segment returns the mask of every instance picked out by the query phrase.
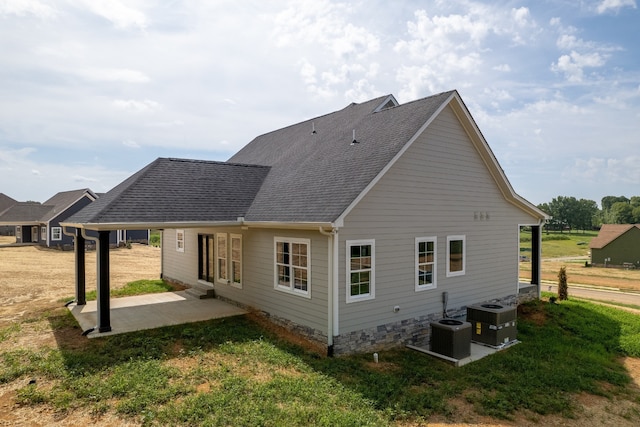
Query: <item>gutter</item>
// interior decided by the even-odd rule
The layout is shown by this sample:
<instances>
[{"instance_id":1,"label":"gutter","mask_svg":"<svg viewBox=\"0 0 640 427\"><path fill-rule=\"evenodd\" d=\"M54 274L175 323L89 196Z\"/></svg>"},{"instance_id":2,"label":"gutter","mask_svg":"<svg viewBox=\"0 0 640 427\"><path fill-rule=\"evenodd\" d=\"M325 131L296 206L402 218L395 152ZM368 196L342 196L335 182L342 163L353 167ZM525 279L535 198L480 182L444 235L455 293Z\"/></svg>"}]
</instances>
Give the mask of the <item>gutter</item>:
<instances>
[{"instance_id":1,"label":"gutter","mask_svg":"<svg viewBox=\"0 0 640 427\"><path fill-rule=\"evenodd\" d=\"M327 330L328 340L328 356L333 356L334 336L338 336L339 326L339 308L338 287L339 283L338 274L338 268L339 264L338 255L339 247L338 228L332 227L330 232L325 231L322 227L317 228L321 234L329 237L328 242L328 304L328 316L327 320L328 324Z\"/></svg>"},{"instance_id":2,"label":"gutter","mask_svg":"<svg viewBox=\"0 0 640 427\"><path fill-rule=\"evenodd\" d=\"M152 222L140 222L132 223L128 222L94 223L79 223L61 222L61 226L98 231L111 231L123 229L138 229L142 228L155 229L164 229L214 227L224 227L237 226L257 228L274 228L285 229L308 230L315 230L319 228L333 228L334 224L330 222L301 222L259 221L245 221L243 217L239 217L236 221L219 221L221 222L209 221L205 222L201 221L161 222L156 221Z\"/></svg>"}]
</instances>

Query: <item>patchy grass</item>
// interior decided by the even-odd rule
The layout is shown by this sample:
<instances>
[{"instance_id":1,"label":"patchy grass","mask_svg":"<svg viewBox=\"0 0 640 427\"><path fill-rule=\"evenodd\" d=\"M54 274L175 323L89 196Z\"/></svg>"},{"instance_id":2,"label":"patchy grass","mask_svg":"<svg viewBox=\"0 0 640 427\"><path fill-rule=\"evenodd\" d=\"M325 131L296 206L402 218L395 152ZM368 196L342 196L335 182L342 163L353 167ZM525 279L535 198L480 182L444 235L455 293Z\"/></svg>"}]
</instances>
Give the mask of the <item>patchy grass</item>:
<instances>
[{"instance_id":1,"label":"patchy grass","mask_svg":"<svg viewBox=\"0 0 640 427\"><path fill-rule=\"evenodd\" d=\"M140 280L129 283L118 289L111 289L110 294L111 297L122 297L155 293L169 292L176 290L176 287L162 279L153 279L151 280ZM94 290L86 293L86 300L95 300L97 297L97 292Z\"/></svg>"},{"instance_id":2,"label":"patchy grass","mask_svg":"<svg viewBox=\"0 0 640 427\"><path fill-rule=\"evenodd\" d=\"M514 420L521 410L540 418L551 414L568 419L577 415L578 407L576 396L586 394L610 398L614 402L628 402L631 413L638 413L640 397L621 361L622 356L640 357L640 317L611 308L576 300L554 304L538 301L521 306L518 325L520 344L458 369L444 362L407 349L380 352L379 364L373 363L369 354L335 358L327 358L286 341L246 316L223 319L82 341L82 346L64 336L74 331L74 318L65 310L59 309L47 315L58 346L22 348L6 345L0 355L0 384L13 384L19 405L67 414L87 410L96 417L109 416L150 425L327 425L354 426L426 423L431 417L460 422L456 417L460 398L473 409L475 415ZM5 341L17 336L19 327L4 331Z\"/></svg>"}]
</instances>

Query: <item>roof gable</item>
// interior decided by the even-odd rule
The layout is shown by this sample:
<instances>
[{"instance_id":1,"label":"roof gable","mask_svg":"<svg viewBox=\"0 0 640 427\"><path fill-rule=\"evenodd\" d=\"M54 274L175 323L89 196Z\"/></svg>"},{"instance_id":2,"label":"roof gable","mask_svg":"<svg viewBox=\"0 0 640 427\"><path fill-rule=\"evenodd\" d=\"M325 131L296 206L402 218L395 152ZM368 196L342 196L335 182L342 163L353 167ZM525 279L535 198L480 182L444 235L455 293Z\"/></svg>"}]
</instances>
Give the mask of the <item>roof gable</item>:
<instances>
[{"instance_id":1,"label":"roof gable","mask_svg":"<svg viewBox=\"0 0 640 427\"><path fill-rule=\"evenodd\" d=\"M202 223L235 221L241 216L247 222L336 224L340 226L346 214L356 205L443 110L450 106L507 201L539 220L547 216L514 192L505 175L457 92L449 91L400 105L391 94L361 103L353 103L341 110L301 122L257 137L226 162L215 162L160 158L127 179L105 195L65 221L65 225L100 224L99 228L106 229L105 224L125 224Z\"/></svg>"},{"instance_id":2,"label":"roof gable","mask_svg":"<svg viewBox=\"0 0 640 427\"><path fill-rule=\"evenodd\" d=\"M17 203L17 201L1 192L0 195L0 214L1 214L10 207Z\"/></svg>"},{"instance_id":3,"label":"roof gable","mask_svg":"<svg viewBox=\"0 0 640 427\"><path fill-rule=\"evenodd\" d=\"M247 221L318 222L331 222L337 219L423 125L425 121L434 114L453 92L447 92L398 106L375 111L389 102L389 96L381 97L359 104L353 103L339 111L312 119L257 137L229 160L235 162L270 165L272 169L246 216Z\"/></svg>"},{"instance_id":4,"label":"roof gable","mask_svg":"<svg viewBox=\"0 0 640 427\"><path fill-rule=\"evenodd\" d=\"M87 188L82 189L59 192L43 203L43 205L47 205L52 207L50 211L45 214L41 219L44 222L49 221L74 205L80 200L85 197L92 201L96 199L97 195Z\"/></svg>"},{"instance_id":5,"label":"roof gable","mask_svg":"<svg viewBox=\"0 0 640 427\"><path fill-rule=\"evenodd\" d=\"M603 224L597 236L590 241L589 248L594 249L601 249L635 227L640 229L640 224Z\"/></svg>"}]
</instances>

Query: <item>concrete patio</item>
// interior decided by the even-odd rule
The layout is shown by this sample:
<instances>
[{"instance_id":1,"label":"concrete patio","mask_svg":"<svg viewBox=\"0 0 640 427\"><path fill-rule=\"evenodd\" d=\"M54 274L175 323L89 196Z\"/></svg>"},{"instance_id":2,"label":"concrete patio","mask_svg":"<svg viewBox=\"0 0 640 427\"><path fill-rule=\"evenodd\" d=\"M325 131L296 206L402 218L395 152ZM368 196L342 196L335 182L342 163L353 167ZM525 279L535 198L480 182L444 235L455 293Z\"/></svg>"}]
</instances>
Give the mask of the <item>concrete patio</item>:
<instances>
[{"instance_id":1,"label":"concrete patio","mask_svg":"<svg viewBox=\"0 0 640 427\"><path fill-rule=\"evenodd\" d=\"M246 314L245 310L217 299L199 299L184 291L168 292L110 299L110 306L112 331L100 333L96 330L91 330L97 326L97 301L87 301L86 305L78 306L74 303L68 305L69 309L78 322L81 328L88 337L92 338L175 325Z\"/></svg>"}]
</instances>

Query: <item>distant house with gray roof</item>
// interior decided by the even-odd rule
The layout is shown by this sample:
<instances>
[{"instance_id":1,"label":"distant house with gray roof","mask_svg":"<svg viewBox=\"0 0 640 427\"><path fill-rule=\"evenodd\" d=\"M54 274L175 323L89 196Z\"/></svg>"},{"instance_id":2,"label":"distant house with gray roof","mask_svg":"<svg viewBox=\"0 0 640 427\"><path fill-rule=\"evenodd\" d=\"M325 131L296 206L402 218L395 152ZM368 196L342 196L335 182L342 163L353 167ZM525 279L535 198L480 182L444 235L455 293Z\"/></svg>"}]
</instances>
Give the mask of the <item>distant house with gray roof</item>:
<instances>
[{"instance_id":1,"label":"distant house with gray roof","mask_svg":"<svg viewBox=\"0 0 640 427\"><path fill-rule=\"evenodd\" d=\"M57 193L43 203L35 202L17 202L0 214L0 226L14 227L17 244L36 244L47 247L60 248L71 248L73 244L73 237L64 233L60 223L90 204L97 199L98 195L89 189L85 188ZM114 246L122 241L132 240L148 242L148 230L132 230L127 233L122 231L114 233L110 241Z\"/></svg>"},{"instance_id":2,"label":"distant house with gray roof","mask_svg":"<svg viewBox=\"0 0 640 427\"><path fill-rule=\"evenodd\" d=\"M1 192L0 195L0 216L8 209L12 206L17 203L17 201ZM4 226L0 225L0 235L9 236L13 236L15 232L15 228L11 226Z\"/></svg>"},{"instance_id":3,"label":"distant house with gray roof","mask_svg":"<svg viewBox=\"0 0 640 427\"><path fill-rule=\"evenodd\" d=\"M621 266L635 268L640 268L640 224L603 224L598 234L598 236L592 239L589 246L591 251L591 263L596 266Z\"/></svg>"},{"instance_id":4,"label":"distant house with gray roof","mask_svg":"<svg viewBox=\"0 0 640 427\"><path fill-rule=\"evenodd\" d=\"M467 305L487 301L515 304L523 290L539 296L540 270L540 227L547 216L515 192L457 91L450 91L400 105L392 95L372 99L256 137L226 162L158 158L62 224L103 233L116 228L149 228L162 230L162 277L193 287L215 292L216 296L269 314L270 319L322 343L331 355L373 350L401 344L424 344L428 338L430 321L445 316L463 315ZM519 231L521 226L531 226L533 238L531 283L519 284ZM108 298L100 303L98 332L110 331ZM108 274L97 285L108 296ZM108 257L101 263L108 272Z\"/></svg>"}]
</instances>

